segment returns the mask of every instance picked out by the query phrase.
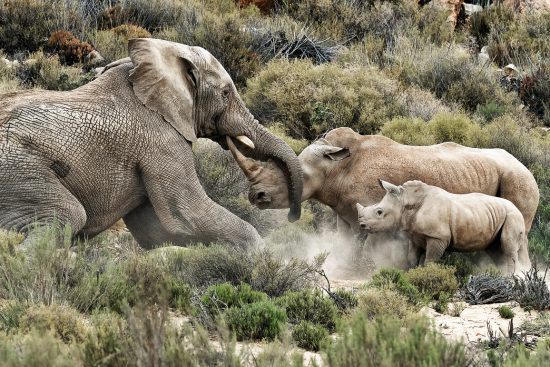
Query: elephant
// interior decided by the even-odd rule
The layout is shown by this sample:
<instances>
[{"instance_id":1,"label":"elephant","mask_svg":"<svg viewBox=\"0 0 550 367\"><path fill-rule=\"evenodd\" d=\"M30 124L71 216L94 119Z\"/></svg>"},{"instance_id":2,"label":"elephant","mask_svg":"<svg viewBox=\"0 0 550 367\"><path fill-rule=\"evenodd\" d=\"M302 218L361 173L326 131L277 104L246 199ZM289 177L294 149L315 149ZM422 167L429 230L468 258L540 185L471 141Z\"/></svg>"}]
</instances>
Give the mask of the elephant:
<instances>
[{"instance_id":1,"label":"elephant","mask_svg":"<svg viewBox=\"0 0 550 367\"><path fill-rule=\"evenodd\" d=\"M412 180L422 180L428 184L438 186L452 193L461 194L475 192L506 198L516 205L524 217L526 232L530 230L538 206L539 192L536 181L530 171L509 153L501 149L480 149L466 147L450 142L429 146L406 146L380 135L361 135L346 126L332 130L303 150L298 157L302 166L304 183L301 200L314 199L332 208L337 215L338 230L348 236L354 236L361 233L357 220L356 202L366 207L381 200L385 191L378 186L378 178L400 184ZM244 157L236 145L229 145L231 152L250 182L249 201L261 209L287 208L291 204L284 188L284 174L271 159L263 162ZM381 233L368 235L366 243L376 253L379 244L387 248L386 242L392 242L395 247L408 248L408 238L401 230L390 235ZM380 264L403 267L411 266L406 259L397 255L396 259L378 259Z\"/></svg>"},{"instance_id":2,"label":"elephant","mask_svg":"<svg viewBox=\"0 0 550 367\"><path fill-rule=\"evenodd\" d=\"M141 246L148 248L167 242L182 246L194 241L220 241L244 247L262 243L262 239L253 227L211 200L200 185L194 165L192 143L203 136L217 142L226 150L228 139L247 155L256 159L274 161L286 176L290 208L288 219L292 221L300 218L300 198L302 194L302 172L298 159L290 147L258 123L242 101L230 76L217 59L203 48L150 38L138 38L128 41L129 57L107 65L96 79L74 90L65 92L37 90L18 91L0 94L0 227L28 234L35 222L46 223L55 220L70 227L74 237L92 237L103 231L122 217L132 235Z\"/></svg>"},{"instance_id":3,"label":"elephant","mask_svg":"<svg viewBox=\"0 0 550 367\"><path fill-rule=\"evenodd\" d=\"M509 275L530 269L531 265L528 252L528 242L523 215L508 199L478 193L460 194L452 194L436 186L427 185L421 181L408 181L399 186L379 179L380 185L387 193L379 203L366 207L357 203L358 219L360 227L371 233L399 230L406 232L409 237L409 254L416 258L415 252L422 248L426 251L425 263L439 261L448 248L460 252L471 252L488 250L498 264L504 256L504 269Z\"/></svg>"}]
</instances>

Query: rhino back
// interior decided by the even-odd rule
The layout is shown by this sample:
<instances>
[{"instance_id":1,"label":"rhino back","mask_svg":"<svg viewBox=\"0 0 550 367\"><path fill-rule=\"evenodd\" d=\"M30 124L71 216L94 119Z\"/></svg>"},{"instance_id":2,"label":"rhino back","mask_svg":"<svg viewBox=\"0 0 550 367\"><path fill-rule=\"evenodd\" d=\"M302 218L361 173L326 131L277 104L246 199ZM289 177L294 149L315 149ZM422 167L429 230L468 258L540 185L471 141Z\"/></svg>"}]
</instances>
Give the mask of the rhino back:
<instances>
[{"instance_id":1,"label":"rhino back","mask_svg":"<svg viewBox=\"0 0 550 367\"><path fill-rule=\"evenodd\" d=\"M328 173L324 192L320 193L319 200L332 207L350 223L356 221L355 203L359 202L363 205L371 205L381 200L385 192L378 186L378 178L398 185L411 180L420 180L430 185L438 186L449 192L459 194L478 192L493 196L506 197L516 205L525 217L526 224L530 224L535 214L538 203L538 190L532 174L513 156L501 149L482 149L465 147L454 143L445 143L429 146L409 146L400 144L386 137L374 135L361 136L347 127L331 130L325 137L332 145L350 148L351 159L341 161L333 171Z\"/></svg>"}]
</instances>

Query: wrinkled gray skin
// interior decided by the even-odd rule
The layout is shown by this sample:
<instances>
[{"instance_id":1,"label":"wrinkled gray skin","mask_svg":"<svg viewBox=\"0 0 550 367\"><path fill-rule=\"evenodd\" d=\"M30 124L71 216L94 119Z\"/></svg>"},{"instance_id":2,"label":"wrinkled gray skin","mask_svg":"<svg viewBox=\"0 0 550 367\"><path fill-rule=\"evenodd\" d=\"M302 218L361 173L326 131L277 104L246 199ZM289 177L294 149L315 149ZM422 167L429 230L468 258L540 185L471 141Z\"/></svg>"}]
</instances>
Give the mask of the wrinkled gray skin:
<instances>
[{"instance_id":1,"label":"wrinkled gray skin","mask_svg":"<svg viewBox=\"0 0 550 367\"><path fill-rule=\"evenodd\" d=\"M200 184L195 170L191 145L198 137L209 137L227 148L226 138L248 137L255 150L236 140L235 144L247 155L260 159L274 159L285 173L293 203L289 216L290 221L299 218L302 184L301 169L296 156L285 143L265 130L247 110L227 72L209 52L203 49L155 39L134 39L129 42L129 57L109 65L97 79L75 90L67 92L40 91L36 90L0 94L0 227L25 232L34 221L50 222L53 218L70 225L74 234L80 236L93 236L106 229L122 217L139 244L147 248L166 242L181 246L191 241L223 241L245 246L260 243L261 239L254 228L208 198Z\"/></svg>"},{"instance_id":2,"label":"wrinkled gray skin","mask_svg":"<svg viewBox=\"0 0 550 367\"><path fill-rule=\"evenodd\" d=\"M338 231L350 237L359 233L356 204L371 205L381 200L385 192L378 185L379 178L400 184L410 180L421 180L431 185L436 185L450 192L459 194L477 192L508 199L519 209L524 218L526 231L530 230L538 206L539 192L536 181L530 171L509 153L501 149L480 149L465 147L451 142L428 146L409 146L400 144L386 137L375 135L361 135L346 126L329 131L324 137L306 147L298 157L302 166L304 184L302 200L314 199L332 208L338 216ZM261 209L289 208L290 203L285 186L285 175L273 162L258 162L250 158L244 158L231 151L250 182L249 200ZM402 230L392 233L377 233L369 235L366 241L367 248L373 256L379 266L394 266L406 268L410 266L403 254L407 253L408 239Z\"/></svg>"},{"instance_id":3,"label":"wrinkled gray skin","mask_svg":"<svg viewBox=\"0 0 550 367\"><path fill-rule=\"evenodd\" d=\"M531 265L528 253L528 243L523 215L509 200L479 193L453 194L435 186L428 185L420 181L408 181L399 187L380 179L380 186L387 192L380 202L367 207L357 204L359 226L369 233L376 233L400 230L406 232L410 240L409 255L416 259L419 248L426 251L425 263L438 261L447 249L463 252L470 252L487 250L496 263L502 265L509 275L530 269Z\"/></svg>"}]
</instances>

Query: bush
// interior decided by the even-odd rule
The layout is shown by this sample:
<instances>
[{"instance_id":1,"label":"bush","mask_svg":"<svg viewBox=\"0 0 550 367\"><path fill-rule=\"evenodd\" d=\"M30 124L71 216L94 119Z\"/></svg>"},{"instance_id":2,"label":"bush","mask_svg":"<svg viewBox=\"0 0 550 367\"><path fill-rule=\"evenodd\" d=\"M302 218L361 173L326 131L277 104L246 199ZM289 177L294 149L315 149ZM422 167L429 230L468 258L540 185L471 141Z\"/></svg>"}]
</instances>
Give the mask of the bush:
<instances>
[{"instance_id":1,"label":"bush","mask_svg":"<svg viewBox=\"0 0 550 367\"><path fill-rule=\"evenodd\" d=\"M246 304L258 302L267 301L268 297L265 293L254 291L247 283L242 283L236 287L229 283L211 285L206 291L205 295L201 297L202 304L208 309L210 314L214 315L230 307L240 307Z\"/></svg>"},{"instance_id":2,"label":"bush","mask_svg":"<svg viewBox=\"0 0 550 367\"><path fill-rule=\"evenodd\" d=\"M133 24L152 32L176 25L184 15L187 8L195 5L195 1L191 0L165 1L167 0L119 0L112 6L105 8L98 14L98 29L105 29L114 28L124 24Z\"/></svg>"},{"instance_id":3,"label":"bush","mask_svg":"<svg viewBox=\"0 0 550 367\"><path fill-rule=\"evenodd\" d=\"M519 93L521 99L531 112L535 114L546 126L550 126L550 105L548 101L550 98L550 63L547 62L538 66L539 67L527 75L523 77Z\"/></svg>"},{"instance_id":4,"label":"bush","mask_svg":"<svg viewBox=\"0 0 550 367\"><path fill-rule=\"evenodd\" d=\"M114 61L128 56L128 41L132 38L147 38L152 36L146 29L130 24L122 24L114 28L107 30L98 31L94 36L94 43L96 48L107 61Z\"/></svg>"},{"instance_id":5,"label":"bush","mask_svg":"<svg viewBox=\"0 0 550 367\"><path fill-rule=\"evenodd\" d=\"M43 46L48 37L53 31L61 29L69 31L86 29L86 23L79 11L80 5L77 1L71 1L53 0L49 1L39 0L12 0L5 2L0 7L0 43L2 49L9 54L14 54L18 52L32 52L36 51Z\"/></svg>"},{"instance_id":6,"label":"bush","mask_svg":"<svg viewBox=\"0 0 550 367\"><path fill-rule=\"evenodd\" d=\"M118 366L129 365L130 359L128 353L125 353L125 346L124 344L128 337L126 334L126 324L124 320L116 314L106 313L97 313L92 316L91 324L92 324L91 330L87 334L83 344L83 357L85 366L96 366L100 365L113 366Z\"/></svg>"},{"instance_id":7,"label":"bush","mask_svg":"<svg viewBox=\"0 0 550 367\"><path fill-rule=\"evenodd\" d=\"M411 304L408 298L402 294L390 289L383 288L381 289L369 289L364 293L359 295L358 307L355 313L360 313L370 320L372 320L381 316L390 316L402 319L410 315L415 310L415 306Z\"/></svg>"},{"instance_id":8,"label":"bush","mask_svg":"<svg viewBox=\"0 0 550 367\"><path fill-rule=\"evenodd\" d=\"M332 300L324 296L320 290L304 290L299 292L288 292L276 300L276 303L285 310L289 320L292 324L297 324L301 321L309 321L313 323L318 324L324 327L330 332L335 330L338 314L338 309Z\"/></svg>"},{"instance_id":9,"label":"bush","mask_svg":"<svg viewBox=\"0 0 550 367\"><path fill-rule=\"evenodd\" d=\"M412 318L405 321L390 317L377 318L373 321L368 320L362 315L357 315L343 329L339 338L326 348L327 364L334 367L343 366L411 366L429 365L436 366L468 366L472 363L466 354L464 344L449 342L440 334L431 328L429 320L425 318Z\"/></svg>"},{"instance_id":10,"label":"bush","mask_svg":"<svg viewBox=\"0 0 550 367\"><path fill-rule=\"evenodd\" d=\"M295 326L292 332L292 337L296 343L298 347L303 348L307 350L314 351L319 351L320 348L323 342L327 340L329 335L327 331L323 326L312 323L308 321L303 320Z\"/></svg>"},{"instance_id":11,"label":"bush","mask_svg":"<svg viewBox=\"0 0 550 367\"><path fill-rule=\"evenodd\" d=\"M511 319L514 317L514 313L512 309L509 307L505 305L501 306L500 306L498 310L500 316L505 319Z\"/></svg>"},{"instance_id":12,"label":"bush","mask_svg":"<svg viewBox=\"0 0 550 367\"><path fill-rule=\"evenodd\" d=\"M21 318L25 313L28 306L19 302L11 300L7 300L3 301L0 301L0 331L8 332L13 329L17 329L19 327Z\"/></svg>"},{"instance_id":13,"label":"bush","mask_svg":"<svg viewBox=\"0 0 550 367\"><path fill-rule=\"evenodd\" d=\"M449 252L443 255L442 264L449 266L453 266L456 270L455 274L460 286L465 286L476 269L474 261L475 256L478 256L474 253L467 253Z\"/></svg>"},{"instance_id":14,"label":"bush","mask_svg":"<svg viewBox=\"0 0 550 367\"><path fill-rule=\"evenodd\" d=\"M33 331L28 334L10 334L0 333L0 359L2 362L2 366L11 367L72 367L82 364L79 347L74 344L66 344L54 336L50 333L46 333Z\"/></svg>"},{"instance_id":15,"label":"bush","mask_svg":"<svg viewBox=\"0 0 550 367\"><path fill-rule=\"evenodd\" d=\"M419 300L419 290L414 286L400 269L388 268L383 268L373 275L369 286L382 290L392 290L402 295L407 298L409 302L416 304Z\"/></svg>"},{"instance_id":16,"label":"bush","mask_svg":"<svg viewBox=\"0 0 550 367\"><path fill-rule=\"evenodd\" d=\"M268 124L278 122L284 125L288 134L294 138L312 140L329 129L341 126L348 126L363 134L371 134L377 132L385 121L399 115L403 108L396 103L397 84L372 67L341 67L335 64L314 65L308 60L273 60L257 76L249 80L243 98L250 110L259 120Z\"/></svg>"},{"instance_id":17,"label":"bush","mask_svg":"<svg viewBox=\"0 0 550 367\"><path fill-rule=\"evenodd\" d=\"M92 80L92 73L83 74L79 68L66 66L61 65L58 55L48 57L43 52L39 51L30 56L17 70L17 74L23 85L30 87L37 87L50 90L60 90L62 91L74 89Z\"/></svg>"},{"instance_id":18,"label":"bush","mask_svg":"<svg viewBox=\"0 0 550 367\"><path fill-rule=\"evenodd\" d=\"M287 260L281 255L275 255L272 251L266 250L262 250L254 255L254 266L251 283L253 288L266 293L272 297L277 297L282 295L288 291L295 291L313 286L318 279L320 271L327 256L323 254L317 256L310 262L294 257Z\"/></svg>"},{"instance_id":19,"label":"bush","mask_svg":"<svg viewBox=\"0 0 550 367\"><path fill-rule=\"evenodd\" d=\"M232 307L227 309L224 314L225 319L229 328L235 332L238 340L263 340L261 339L273 340L279 336L286 322L286 316L284 310L280 308L270 301L263 301L244 305L240 307Z\"/></svg>"},{"instance_id":20,"label":"bush","mask_svg":"<svg viewBox=\"0 0 550 367\"><path fill-rule=\"evenodd\" d=\"M511 94L506 94L498 82L499 75L493 70L475 62L463 48L457 45L445 45L438 47L421 40L411 39L407 37L400 37L395 47L389 52L388 57L392 71L402 83L428 90L447 103L452 104L458 104L468 112L475 112L479 106L483 106L492 102L510 111L516 108L519 104L519 99Z\"/></svg>"},{"instance_id":21,"label":"bush","mask_svg":"<svg viewBox=\"0 0 550 367\"><path fill-rule=\"evenodd\" d=\"M410 270L406 273L406 277L422 294L430 299L437 300L443 295L451 296L455 294L458 289L458 282L455 275L456 270L454 266L447 266L435 263L429 263L425 266L416 268Z\"/></svg>"},{"instance_id":22,"label":"bush","mask_svg":"<svg viewBox=\"0 0 550 367\"><path fill-rule=\"evenodd\" d=\"M486 273L481 275L471 276L465 287L464 294L465 292L465 300L470 304L483 304L503 302L511 300L513 296L513 282L508 278L493 274Z\"/></svg>"},{"instance_id":23,"label":"bush","mask_svg":"<svg viewBox=\"0 0 550 367\"><path fill-rule=\"evenodd\" d=\"M89 43L81 41L68 31L59 30L52 33L49 37L47 45L49 49L58 54L60 61L64 64L71 65L75 63L82 63L88 54L94 50Z\"/></svg>"},{"instance_id":24,"label":"bush","mask_svg":"<svg viewBox=\"0 0 550 367\"><path fill-rule=\"evenodd\" d=\"M358 298L356 294L350 291L343 289L338 289L330 294L330 295L333 300L341 313L345 313L349 311L358 306Z\"/></svg>"},{"instance_id":25,"label":"bush","mask_svg":"<svg viewBox=\"0 0 550 367\"><path fill-rule=\"evenodd\" d=\"M233 247L218 245L214 245L207 247L199 245L185 249L179 249L172 254L169 260L169 270L174 273L177 278L186 280L191 285L197 287L206 286L217 283L229 282L235 285L242 283L250 283L252 268L249 255Z\"/></svg>"},{"instance_id":26,"label":"bush","mask_svg":"<svg viewBox=\"0 0 550 367\"><path fill-rule=\"evenodd\" d=\"M73 309L56 305L49 306L41 305L29 307L19 320L20 328L23 332L29 332L30 330L35 329L43 333L50 331L57 337L67 343L74 341L77 342L83 342L87 329L78 312Z\"/></svg>"},{"instance_id":27,"label":"bush","mask_svg":"<svg viewBox=\"0 0 550 367\"><path fill-rule=\"evenodd\" d=\"M487 134L474 122L466 114L437 113L427 124L423 120L407 118L395 118L384 125L381 131L383 135L403 144L414 145L429 145L446 142L453 142L468 146L482 146L487 145Z\"/></svg>"},{"instance_id":28,"label":"bush","mask_svg":"<svg viewBox=\"0 0 550 367\"><path fill-rule=\"evenodd\" d=\"M537 266L535 264L530 270L524 273L524 278L514 277L514 299L519 303L521 307L527 310L536 310L540 311L550 309L550 291L545 281L547 271L545 271L542 277L538 274Z\"/></svg>"},{"instance_id":29,"label":"bush","mask_svg":"<svg viewBox=\"0 0 550 367\"><path fill-rule=\"evenodd\" d=\"M550 336L550 313L541 313L536 319L532 320L525 320L523 324L521 325L520 330L525 333L530 335L543 336L543 337Z\"/></svg>"}]
</instances>

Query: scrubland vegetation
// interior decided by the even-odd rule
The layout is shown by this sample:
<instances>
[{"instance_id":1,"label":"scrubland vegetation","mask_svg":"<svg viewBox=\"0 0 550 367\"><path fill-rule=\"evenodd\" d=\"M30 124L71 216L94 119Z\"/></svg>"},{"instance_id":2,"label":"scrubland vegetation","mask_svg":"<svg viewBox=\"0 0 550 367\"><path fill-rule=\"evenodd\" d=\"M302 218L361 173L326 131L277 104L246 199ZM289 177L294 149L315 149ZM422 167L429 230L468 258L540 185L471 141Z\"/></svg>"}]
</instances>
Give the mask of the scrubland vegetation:
<instances>
[{"instance_id":1,"label":"scrubland vegetation","mask_svg":"<svg viewBox=\"0 0 550 367\"><path fill-rule=\"evenodd\" d=\"M197 366L210 365L301 366L304 360L294 346L320 352L325 366L516 366L539 365L550 358L548 314L533 323L515 326L540 336L534 352L515 338L501 339L487 352L482 346L472 349L443 338L419 312L424 305L449 314L460 312L448 304L463 296L475 303L516 299L524 308L550 309L548 288L535 273L517 282L478 269L469 256L450 255L440 264L410 270L380 269L364 287L350 291L321 291L325 254L306 260L308 236L335 223L330 211L316 203L305 203L301 221L286 225L285 212L257 210L248 203L246 182L232 158L213 143L201 141L195 146L197 172L210 197L255 226L266 239L269 249L247 253L220 244L182 249L162 248L147 253L139 249L128 234L105 233L87 242L72 245L63 228L46 228L30 247L21 249L22 236L3 232L0 239L0 366ZM68 91L94 79L94 68L126 56L128 38L155 37L204 47L217 57L230 73L251 112L274 133L284 139L297 153L332 127L348 126L363 134L382 134L405 144L427 145L450 141L474 147L506 149L532 170L541 191L540 207L529 240L530 251L542 270L550 261L550 44L550 14L519 14L499 5L487 7L453 29L443 9L406 0L379 1L329 0L276 1L273 11L261 11L254 6L238 7L233 0L10 0L0 4L0 91L36 88ZM501 83L501 68L510 62L518 66L521 85L516 91ZM236 348L237 341L271 341L259 356ZM489 63L478 60L478 51L488 45ZM92 51L97 50L105 60L97 60ZM503 308L503 318L511 315Z\"/></svg>"}]
</instances>

